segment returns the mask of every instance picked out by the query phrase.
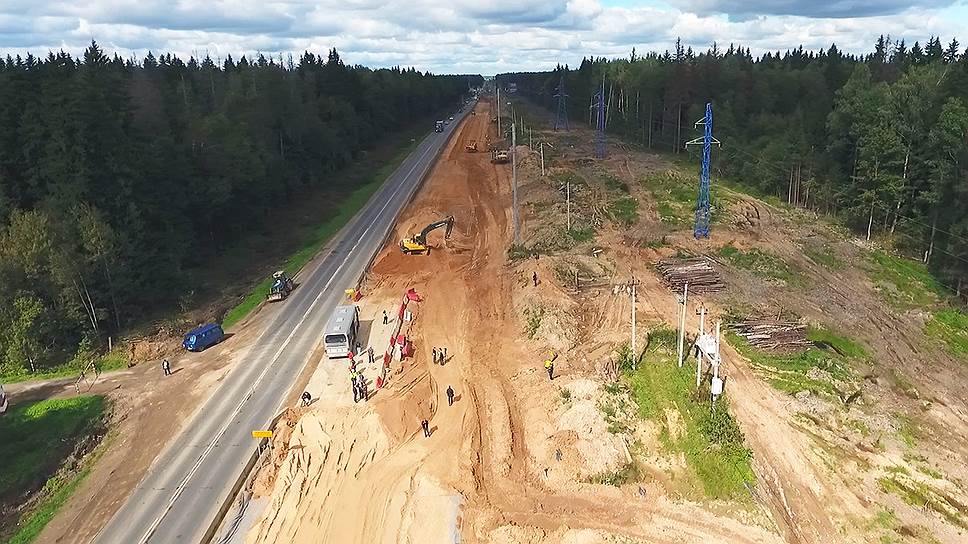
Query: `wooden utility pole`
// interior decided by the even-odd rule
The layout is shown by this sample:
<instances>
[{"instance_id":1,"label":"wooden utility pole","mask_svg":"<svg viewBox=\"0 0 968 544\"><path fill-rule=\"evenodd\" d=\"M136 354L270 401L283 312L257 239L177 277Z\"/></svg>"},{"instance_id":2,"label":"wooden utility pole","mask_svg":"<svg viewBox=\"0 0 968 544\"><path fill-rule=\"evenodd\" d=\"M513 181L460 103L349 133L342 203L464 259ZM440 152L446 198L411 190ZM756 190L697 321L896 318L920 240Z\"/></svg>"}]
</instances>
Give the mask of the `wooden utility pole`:
<instances>
[{"instance_id":1,"label":"wooden utility pole","mask_svg":"<svg viewBox=\"0 0 968 544\"><path fill-rule=\"evenodd\" d=\"M566 212L567 222L567 228L570 232L571 228L570 213L570 180L566 184L566 206L567 210Z\"/></svg>"},{"instance_id":2,"label":"wooden utility pole","mask_svg":"<svg viewBox=\"0 0 968 544\"><path fill-rule=\"evenodd\" d=\"M631 350L633 359L632 364L634 370L636 369L637 363L636 336L636 282L633 275L631 282Z\"/></svg>"},{"instance_id":3,"label":"wooden utility pole","mask_svg":"<svg viewBox=\"0 0 968 544\"><path fill-rule=\"evenodd\" d=\"M683 363L684 355L684 343L686 320L686 314L688 290L688 283L685 283L683 289L683 294L681 298L677 296L678 308L679 312L678 317L678 337L677 341L678 365L681 369Z\"/></svg>"},{"instance_id":4,"label":"wooden utility pole","mask_svg":"<svg viewBox=\"0 0 968 544\"><path fill-rule=\"evenodd\" d=\"M515 244L520 245L520 229L518 205L517 192L516 169L516 128L514 123L512 123L512 145L511 149L512 169L512 191L513 209L514 231L514 240Z\"/></svg>"}]
</instances>

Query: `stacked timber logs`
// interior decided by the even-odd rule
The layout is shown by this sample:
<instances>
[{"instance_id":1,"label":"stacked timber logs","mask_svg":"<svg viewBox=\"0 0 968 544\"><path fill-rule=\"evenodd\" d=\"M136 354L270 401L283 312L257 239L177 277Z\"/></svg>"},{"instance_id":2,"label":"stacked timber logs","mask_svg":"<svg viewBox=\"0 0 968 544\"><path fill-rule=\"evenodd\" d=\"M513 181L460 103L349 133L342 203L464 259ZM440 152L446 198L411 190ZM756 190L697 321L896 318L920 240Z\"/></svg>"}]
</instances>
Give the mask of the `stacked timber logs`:
<instances>
[{"instance_id":1,"label":"stacked timber logs","mask_svg":"<svg viewBox=\"0 0 968 544\"><path fill-rule=\"evenodd\" d=\"M806 325L793 321L782 321L771 319L751 319L729 325L737 334L745 338L749 344L760 349L778 351L788 351L812 345L812 341L808 340L806 336Z\"/></svg>"},{"instance_id":2,"label":"stacked timber logs","mask_svg":"<svg viewBox=\"0 0 968 544\"><path fill-rule=\"evenodd\" d=\"M711 260L705 257L687 259L671 260L664 260L657 263L656 267L662 276L665 283L673 292L682 293L684 284L688 284L690 293L718 292L726 287L720 275L713 265Z\"/></svg>"}]
</instances>

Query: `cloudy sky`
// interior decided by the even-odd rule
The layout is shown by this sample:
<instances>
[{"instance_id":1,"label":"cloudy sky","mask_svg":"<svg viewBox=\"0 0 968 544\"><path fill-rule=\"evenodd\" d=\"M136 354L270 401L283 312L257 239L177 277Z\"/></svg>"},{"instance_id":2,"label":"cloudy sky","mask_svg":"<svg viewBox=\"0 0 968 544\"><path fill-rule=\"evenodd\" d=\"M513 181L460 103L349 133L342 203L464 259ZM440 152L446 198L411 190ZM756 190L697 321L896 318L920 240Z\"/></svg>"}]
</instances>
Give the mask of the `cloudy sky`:
<instances>
[{"instance_id":1,"label":"cloudy sky","mask_svg":"<svg viewBox=\"0 0 968 544\"><path fill-rule=\"evenodd\" d=\"M148 51L219 57L230 54L322 52L335 46L347 62L375 66L411 66L440 73L495 73L504 71L549 69L558 63L578 65L583 55L626 56L634 46L639 52L671 48L677 36L697 50L709 47L714 41L725 47L731 42L752 47L753 53L802 46L814 49L835 44L851 52L868 52L879 33L923 43L929 35L940 35L945 45L958 34L963 47L968 44L968 0L540 0L389 0L0 0L0 53L46 54L50 49L78 52L93 38L109 51L140 58Z\"/></svg>"}]
</instances>

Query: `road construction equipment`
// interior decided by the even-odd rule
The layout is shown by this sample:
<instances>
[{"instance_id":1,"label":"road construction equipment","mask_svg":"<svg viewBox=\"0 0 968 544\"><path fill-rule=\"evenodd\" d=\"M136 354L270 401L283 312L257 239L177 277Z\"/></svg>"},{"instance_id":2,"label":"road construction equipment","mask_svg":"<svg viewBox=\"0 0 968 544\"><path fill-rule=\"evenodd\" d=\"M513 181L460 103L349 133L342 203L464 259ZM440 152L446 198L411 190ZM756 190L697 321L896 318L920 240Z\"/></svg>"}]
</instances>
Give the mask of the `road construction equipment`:
<instances>
[{"instance_id":1,"label":"road construction equipment","mask_svg":"<svg viewBox=\"0 0 968 544\"><path fill-rule=\"evenodd\" d=\"M265 299L269 302L274 302L283 300L288 297L294 287L294 284L291 278L287 277L284 271L280 270L275 272L273 275L273 282Z\"/></svg>"},{"instance_id":2,"label":"road construction equipment","mask_svg":"<svg viewBox=\"0 0 968 544\"><path fill-rule=\"evenodd\" d=\"M465 144L465 150L472 153L477 151L477 144L476 140L472 140Z\"/></svg>"},{"instance_id":3,"label":"road construction equipment","mask_svg":"<svg viewBox=\"0 0 968 544\"><path fill-rule=\"evenodd\" d=\"M446 240L450 238L454 225L455 220L453 216L449 216L444 219L437 221L426 226L419 234L403 239L400 243L401 251L405 254L416 254L425 253L429 255L431 249L427 244L427 236L430 232L439 228L446 227L444 238Z\"/></svg>"},{"instance_id":4,"label":"road construction equipment","mask_svg":"<svg viewBox=\"0 0 968 544\"><path fill-rule=\"evenodd\" d=\"M509 154L508 150L504 149L498 150L493 150L491 154L491 162L497 164L506 164L510 162Z\"/></svg>"}]
</instances>

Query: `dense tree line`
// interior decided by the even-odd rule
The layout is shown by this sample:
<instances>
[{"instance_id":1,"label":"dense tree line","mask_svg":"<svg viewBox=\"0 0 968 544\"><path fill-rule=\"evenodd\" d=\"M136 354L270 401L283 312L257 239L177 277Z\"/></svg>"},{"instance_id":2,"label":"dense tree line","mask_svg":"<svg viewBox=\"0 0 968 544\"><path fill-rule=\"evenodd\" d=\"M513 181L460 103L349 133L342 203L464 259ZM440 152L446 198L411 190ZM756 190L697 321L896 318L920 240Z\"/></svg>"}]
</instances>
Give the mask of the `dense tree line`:
<instances>
[{"instance_id":1,"label":"dense tree line","mask_svg":"<svg viewBox=\"0 0 968 544\"><path fill-rule=\"evenodd\" d=\"M558 82L564 78L571 119L590 122L594 94L604 88L607 106L607 131L661 149L682 152L684 142L699 136L692 123L702 117L706 102L713 102L715 135L724 145L714 156L714 168L733 178L799 206L840 215L861 234L889 232L901 250L925 261L942 281L958 289L968 270L968 55L954 39L946 47L938 37L931 37L924 46L880 37L873 52L862 56L845 54L835 46L815 52L796 49L754 57L747 48L730 45L726 51L715 46L699 54L677 42L675 50L619 59L585 58L577 70L559 67L552 72L499 75L499 82L516 82L520 91L555 111Z\"/></svg>"},{"instance_id":2,"label":"dense tree line","mask_svg":"<svg viewBox=\"0 0 968 544\"><path fill-rule=\"evenodd\" d=\"M467 77L434 75L410 69L372 69L344 64L335 49L325 57L306 52L298 60L264 57L219 60L147 55L140 63L107 55L93 42L80 59L60 51L39 59L30 55L0 59L0 367L5 373L40 369L96 347L105 335L120 330L150 308L172 303L185 288L183 274L269 219L273 210L305 189L333 182L331 175L381 139L381 135L423 119L442 108L455 107L468 86Z\"/></svg>"}]
</instances>

